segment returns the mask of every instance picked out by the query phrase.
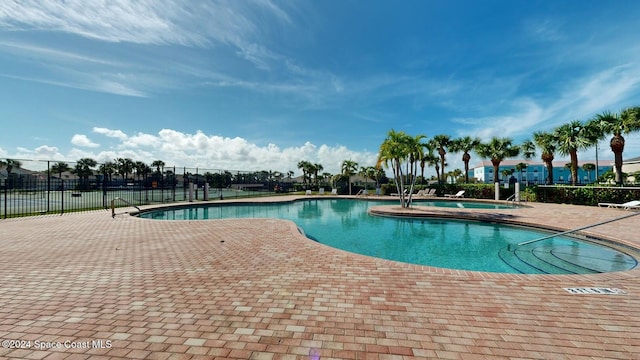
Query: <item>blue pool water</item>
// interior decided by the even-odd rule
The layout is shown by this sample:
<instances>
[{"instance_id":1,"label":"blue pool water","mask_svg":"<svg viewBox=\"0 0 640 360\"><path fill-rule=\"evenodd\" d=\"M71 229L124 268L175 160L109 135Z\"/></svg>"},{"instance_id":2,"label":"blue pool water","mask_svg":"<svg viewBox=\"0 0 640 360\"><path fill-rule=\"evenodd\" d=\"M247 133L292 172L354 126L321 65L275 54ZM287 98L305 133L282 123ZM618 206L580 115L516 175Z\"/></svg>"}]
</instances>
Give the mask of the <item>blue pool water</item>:
<instances>
[{"instance_id":1,"label":"blue pool water","mask_svg":"<svg viewBox=\"0 0 640 360\"><path fill-rule=\"evenodd\" d=\"M389 218L369 215L368 210L371 206L396 203L342 199L314 199L296 201L291 203L259 204L232 204L166 209L142 213L139 217L166 220L223 219L230 218L275 218L291 220L303 230L306 236L323 244L355 253L408 263L465 270L510 273L540 274L545 273L557 274L594 273L629 270L638 265L636 259L627 253L594 243L581 241L568 237L558 237L518 247L518 243L542 237L550 233L537 230L496 224L454 220ZM421 202L420 205L443 206L494 206L490 204L446 202Z\"/></svg>"}]
</instances>

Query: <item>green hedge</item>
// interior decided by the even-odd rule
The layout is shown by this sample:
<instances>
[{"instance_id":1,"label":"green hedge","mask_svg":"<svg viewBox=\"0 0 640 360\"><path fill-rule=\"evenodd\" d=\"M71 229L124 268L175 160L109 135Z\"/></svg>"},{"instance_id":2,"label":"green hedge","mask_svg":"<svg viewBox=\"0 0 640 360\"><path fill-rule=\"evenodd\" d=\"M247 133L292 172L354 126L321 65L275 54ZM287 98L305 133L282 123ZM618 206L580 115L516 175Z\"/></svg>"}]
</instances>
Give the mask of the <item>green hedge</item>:
<instances>
[{"instance_id":1,"label":"green hedge","mask_svg":"<svg viewBox=\"0 0 640 360\"><path fill-rule=\"evenodd\" d=\"M560 203L580 205L589 205L593 206L599 203L622 203L634 200L640 200L640 188L635 187L631 188L627 187L602 187L586 186L582 187L566 186L536 186L526 189L527 196L531 197L531 201L551 203Z\"/></svg>"},{"instance_id":2,"label":"green hedge","mask_svg":"<svg viewBox=\"0 0 640 360\"><path fill-rule=\"evenodd\" d=\"M579 205L589 205L594 206L600 203L622 203L634 200L640 200L640 188L636 187L570 186L556 185L558 186L521 186L520 198L524 201L551 203L561 203ZM429 188L435 188L437 196L443 196L446 194L454 194L461 190L465 191L464 198L489 199L493 200L495 197L494 192L495 188L495 184L432 184L430 185L416 185L414 189L414 193L422 189ZM514 185L507 189L502 186L500 188L500 199L505 200L514 194L515 190ZM398 192L394 184L384 184L382 187L382 193L386 195Z\"/></svg>"}]
</instances>

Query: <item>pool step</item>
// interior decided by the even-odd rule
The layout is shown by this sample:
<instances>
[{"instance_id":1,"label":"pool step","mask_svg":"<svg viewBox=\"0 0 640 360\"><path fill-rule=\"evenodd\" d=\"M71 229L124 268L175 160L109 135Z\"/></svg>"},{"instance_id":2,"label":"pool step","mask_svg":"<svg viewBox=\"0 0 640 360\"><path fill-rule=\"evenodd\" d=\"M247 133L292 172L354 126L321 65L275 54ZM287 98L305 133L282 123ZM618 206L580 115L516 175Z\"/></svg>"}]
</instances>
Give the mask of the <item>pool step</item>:
<instances>
[{"instance_id":1,"label":"pool step","mask_svg":"<svg viewBox=\"0 0 640 360\"><path fill-rule=\"evenodd\" d=\"M541 260L528 250L516 249L515 251L504 248L499 251L500 258L508 265L519 273L528 274L571 274L576 273L569 270L562 268Z\"/></svg>"},{"instance_id":2,"label":"pool step","mask_svg":"<svg viewBox=\"0 0 640 360\"><path fill-rule=\"evenodd\" d=\"M510 249L504 248L500 251L500 258L511 267L519 272L529 274L584 274L597 273L601 272L596 269L590 268L576 260L572 262L570 257L566 259L559 258L553 254L557 249L553 247L537 247L533 248L527 247L508 250Z\"/></svg>"},{"instance_id":3,"label":"pool step","mask_svg":"<svg viewBox=\"0 0 640 360\"><path fill-rule=\"evenodd\" d=\"M637 261L633 257L619 252L612 249L601 248L596 250L592 248L584 248L567 245L565 246L555 246L551 248L536 247L533 254L544 253L548 253L552 256L545 256L545 259L555 264L569 264L573 265L575 269L581 273L585 273L581 269L590 273L597 273L617 271L624 271L632 269L637 265Z\"/></svg>"}]
</instances>

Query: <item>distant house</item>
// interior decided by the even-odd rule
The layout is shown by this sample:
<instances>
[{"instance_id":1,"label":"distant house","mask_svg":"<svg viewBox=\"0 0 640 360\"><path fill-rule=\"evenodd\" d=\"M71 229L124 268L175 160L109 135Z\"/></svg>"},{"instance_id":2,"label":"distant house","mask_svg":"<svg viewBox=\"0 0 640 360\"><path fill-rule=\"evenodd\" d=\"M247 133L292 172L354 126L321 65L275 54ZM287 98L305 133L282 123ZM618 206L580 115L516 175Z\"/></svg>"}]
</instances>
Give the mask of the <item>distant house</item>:
<instances>
[{"instance_id":1,"label":"distant house","mask_svg":"<svg viewBox=\"0 0 640 360\"><path fill-rule=\"evenodd\" d=\"M499 178L501 183L512 181L517 181L527 184L545 184L547 176L547 169L544 163L540 161L522 160L504 160L500 163L499 172ZM578 162L578 180L580 184L589 184L595 182L596 178L612 168L611 160L599 161L598 171L596 176L596 171L586 171L581 168L585 164L590 163L595 165L595 161L591 160L584 160ZM494 177L493 170L493 166L490 160L485 160L476 165L470 172L470 176L473 176L478 182L487 183L492 183ZM556 184L571 184L571 174L570 169L565 166L569 161L553 161L553 182ZM516 169L516 164L523 163L527 164L527 168L520 173ZM502 175L503 170L513 170L513 175L506 176Z\"/></svg>"},{"instance_id":2,"label":"distant house","mask_svg":"<svg viewBox=\"0 0 640 360\"><path fill-rule=\"evenodd\" d=\"M628 174L630 177L632 181L637 182L635 183L640 182L640 178L636 178L632 175L635 173L640 172L640 157L637 157L626 160L623 161L622 170L622 172Z\"/></svg>"}]
</instances>

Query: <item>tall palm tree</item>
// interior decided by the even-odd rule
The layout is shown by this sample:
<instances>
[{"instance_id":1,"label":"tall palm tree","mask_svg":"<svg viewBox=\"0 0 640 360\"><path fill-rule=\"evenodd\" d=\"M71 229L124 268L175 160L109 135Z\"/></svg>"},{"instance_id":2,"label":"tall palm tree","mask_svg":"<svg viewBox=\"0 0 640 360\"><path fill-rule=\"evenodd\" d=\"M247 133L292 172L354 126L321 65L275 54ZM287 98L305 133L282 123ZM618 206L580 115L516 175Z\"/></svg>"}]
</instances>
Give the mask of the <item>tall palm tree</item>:
<instances>
[{"instance_id":1,"label":"tall palm tree","mask_svg":"<svg viewBox=\"0 0 640 360\"><path fill-rule=\"evenodd\" d=\"M392 129L388 132L387 137L380 146L376 167L380 168L384 165L386 167L391 167L393 173L397 191L400 197L401 206L405 208L406 204L404 197L404 187L402 165L407 156L406 143L407 134L402 131L398 132Z\"/></svg>"},{"instance_id":2,"label":"tall palm tree","mask_svg":"<svg viewBox=\"0 0 640 360\"><path fill-rule=\"evenodd\" d=\"M547 169L547 174L546 185L553 185L553 166L554 154L557 148L557 142L554 134L546 132L538 131L533 134L533 141L538 148L540 149L541 153L541 157Z\"/></svg>"},{"instance_id":3,"label":"tall palm tree","mask_svg":"<svg viewBox=\"0 0 640 360\"><path fill-rule=\"evenodd\" d=\"M318 163L315 164L314 163L312 168L314 173L315 185L317 186L319 185L318 174L324 169L322 165Z\"/></svg>"},{"instance_id":4,"label":"tall palm tree","mask_svg":"<svg viewBox=\"0 0 640 360\"><path fill-rule=\"evenodd\" d=\"M166 165L164 161L160 160L154 160L151 165L151 166L156 168L156 173L158 174L162 174L165 165Z\"/></svg>"},{"instance_id":5,"label":"tall palm tree","mask_svg":"<svg viewBox=\"0 0 640 360\"><path fill-rule=\"evenodd\" d=\"M467 136L452 140L449 149L453 152L463 152L462 160L464 164L464 169L465 183L469 183L469 164L471 157L469 153L477 147L481 142L480 138L474 137Z\"/></svg>"},{"instance_id":6,"label":"tall palm tree","mask_svg":"<svg viewBox=\"0 0 640 360\"><path fill-rule=\"evenodd\" d=\"M613 113L606 111L595 116L589 123L595 122L600 130L596 137L600 138L609 134L613 135L610 141L610 148L614 154L615 164L615 180L617 184L623 184L622 173L623 153L625 145L625 140L623 136L635 132L640 131L640 107L633 107L624 109L619 113Z\"/></svg>"},{"instance_id":7,"label":"tall palm tree","mask_svg":"<svg viewBox=\"0 0 640 360\"><path fill-rule=\"evenodd\" d=\"M416 180L417 166L424 154L423 149L425 145L422 141L426 135L419 135L412 137L401 131L390 130L387 137L380 146L379 154L376 167L380 168L383 164L388 167L391 164L402 208L410 206L413 189ZM403 179L402 167L403 163L407 164L411 164L412 179L408 193L408 199L405 201L405 189Z\"/></svg>"},{"instance_id":8,"label":"tall palm tree","mask_svg":"<svg viewBox=\"0 0 640 360\"><path fill-rule=\"evenodd\" d=\"M444 179L445 165L446 165L445 160L446 150L451 144L451 139L449 135L441 134L433 137L431 141L434 146L438 149L438 153L440 157L442 175L442 178L439 177L439 182L442 183Z\"/></svg>"},{"instance_id":9,"label":"tall palm tree","mask_svg":"<svg viewBox=\"0 0 640 360\"><path fill-rule=\"evenodd\" d=\"M358 163L349 159L350 160L345 160L342 162L341 169L343 175L348 177L349 187L349 195L351 195L352 194L351 177L352 176L356 174L358 169Z\"/></svg>"},{"instance_id":10,"label":"tall palm tree","mask_svg":"<svg viewBox=\"0 0 640 360\"><path fill-rule=\"evenodd\" d=\"M582 122L578 120L575 120L558 127L554 130L554 135L556 139L558 151L563 155L569 155L571 162L570 171L571 169L571 181L574 186L578 184L578 151L581 150L586 149L593 145L596 141Z\"/></svg>"},{"instance_id":11,"label":"tall palm tree","mask_svg":"<svg viewBox=\"0 0 640 360\"><path fill-rule=\"evenodd\" d=\"M487 143L481 143L476 150L477 154L481 157L490 159L493 165L494 183L499 182L499 168L500 164L504 159L517 156L520 152L520 148L518 146L514 145L512 139L494 137Z\"/></svg>"},{"instance_id":12,"label":"tall palm tree","mask_svg":"<svg viewBox=\"0 0 640 360\"><path fill-rule=\"evenodd\" d=\"M303 160L298 162L297 167L302 170L303 176L303 185L306 185L307 175L309 168L310 170L311 163L308 161Z\"/></svg>"}]
</instances>

